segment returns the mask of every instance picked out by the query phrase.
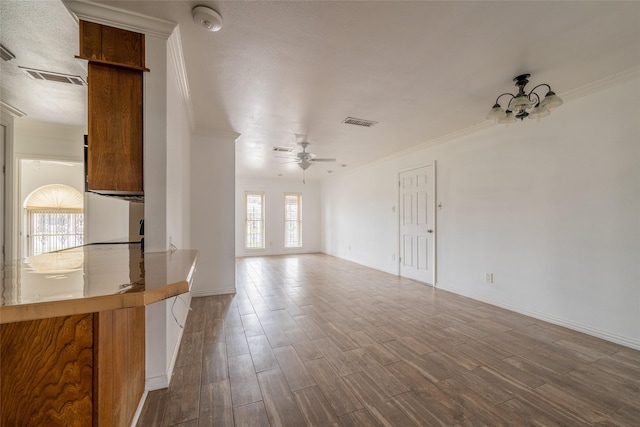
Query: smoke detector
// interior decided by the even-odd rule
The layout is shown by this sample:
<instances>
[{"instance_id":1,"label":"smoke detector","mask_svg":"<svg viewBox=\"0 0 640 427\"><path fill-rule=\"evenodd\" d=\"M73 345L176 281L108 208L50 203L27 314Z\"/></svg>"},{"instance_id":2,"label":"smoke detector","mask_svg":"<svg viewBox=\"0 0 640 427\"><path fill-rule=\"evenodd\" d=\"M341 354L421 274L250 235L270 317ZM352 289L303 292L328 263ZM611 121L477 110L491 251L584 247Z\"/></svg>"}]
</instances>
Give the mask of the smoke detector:
<instances>
[{"instance_id":1,"label":"smoke detector","mask_svg":"<svg viewBox=\"0 0 640 427\"><path fill-rule=\"evenodd\" d=\"M194 22L199 25L206 30L211 32L215 32L219 31L222 27L222 18L220 14L216 11L208 7L204 6L197 6L192 9L192 14Z\"/></svg>"}]
</instances>

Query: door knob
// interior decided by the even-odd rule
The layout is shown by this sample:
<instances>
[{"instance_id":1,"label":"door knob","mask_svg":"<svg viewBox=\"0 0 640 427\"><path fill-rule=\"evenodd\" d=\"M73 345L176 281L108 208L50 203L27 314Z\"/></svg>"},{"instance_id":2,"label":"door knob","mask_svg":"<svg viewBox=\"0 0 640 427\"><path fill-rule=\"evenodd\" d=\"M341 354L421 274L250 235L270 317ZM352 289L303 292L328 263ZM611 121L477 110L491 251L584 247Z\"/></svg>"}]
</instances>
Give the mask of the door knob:
<instances>
[{"instance_id":1,"label":"door knob","mask_svg":"<svg viewBox=\"0 0 640 427\"><path fill-rule=\"evenodd\" d=\"M427 230L427 233L433 233L433 231L434 230L431 229Z\"/></svg>"}]
</instances>

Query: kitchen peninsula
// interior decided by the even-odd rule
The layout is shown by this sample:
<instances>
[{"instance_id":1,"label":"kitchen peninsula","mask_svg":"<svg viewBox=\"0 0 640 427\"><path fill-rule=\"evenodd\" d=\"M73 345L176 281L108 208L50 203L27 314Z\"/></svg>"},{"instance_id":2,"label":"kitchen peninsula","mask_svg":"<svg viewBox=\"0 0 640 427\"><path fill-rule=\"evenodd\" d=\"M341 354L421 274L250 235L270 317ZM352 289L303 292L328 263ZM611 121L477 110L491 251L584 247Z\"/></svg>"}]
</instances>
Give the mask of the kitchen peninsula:
<instances>
[{"instance_id":1,"label":"kitchen peninsula","mask_svg":"<svg viewBox=\"0 0 640 427\"><path fill-rule=\"evenodd\" d=\"M189 291L195 272L198 254L194 249L159 253L143 253L138 243L128 244L94 244L35 256L7 263L4 267L0 304L0 379L1 425L94 426L129 425L144 391L145 367L145 306Z\"/></svg>"}]
</instances>

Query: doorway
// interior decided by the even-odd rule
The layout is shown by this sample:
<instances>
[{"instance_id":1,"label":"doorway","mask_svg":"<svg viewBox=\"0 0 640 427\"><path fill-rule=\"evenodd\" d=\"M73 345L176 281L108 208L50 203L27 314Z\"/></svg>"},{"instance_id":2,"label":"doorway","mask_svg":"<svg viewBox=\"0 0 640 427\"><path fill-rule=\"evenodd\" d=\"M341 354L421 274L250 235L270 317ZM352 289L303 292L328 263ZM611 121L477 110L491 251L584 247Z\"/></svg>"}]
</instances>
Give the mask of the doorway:
<instances>
[{"instance_id":1,"label":"doorway","mask_svg":"<svg viewBox=\"0 0 640 427\"><path fill-rule=\"evenodd\" d=\"M399 230L400 276L412 279L435 286L435 163L431 163L421 167L400 172L399 177Z\"/></svg>"}]
</instances>

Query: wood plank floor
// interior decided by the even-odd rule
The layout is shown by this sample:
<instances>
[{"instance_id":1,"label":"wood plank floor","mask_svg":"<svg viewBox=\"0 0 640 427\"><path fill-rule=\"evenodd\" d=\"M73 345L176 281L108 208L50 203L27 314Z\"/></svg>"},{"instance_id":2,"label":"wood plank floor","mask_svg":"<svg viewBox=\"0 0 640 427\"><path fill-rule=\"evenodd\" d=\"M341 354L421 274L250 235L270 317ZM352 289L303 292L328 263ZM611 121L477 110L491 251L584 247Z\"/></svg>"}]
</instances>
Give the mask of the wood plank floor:
<instances>
[{"instance_id":1,"label":"wood plank floor","mask_svg":"<svg viewBox=\"0 0 640 427\"><path fill-rule=\"evenodd\" d=\"M298 255L290 256L237 259L237 294L193 299L170 389L150 392L137 425L141 426L436 426L445 425L468 426L583 426L587 425L640 426L640 352L612 343L325 255Z\"/></svg>"}]
</instances>

